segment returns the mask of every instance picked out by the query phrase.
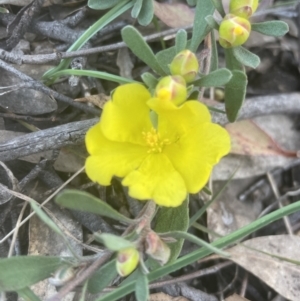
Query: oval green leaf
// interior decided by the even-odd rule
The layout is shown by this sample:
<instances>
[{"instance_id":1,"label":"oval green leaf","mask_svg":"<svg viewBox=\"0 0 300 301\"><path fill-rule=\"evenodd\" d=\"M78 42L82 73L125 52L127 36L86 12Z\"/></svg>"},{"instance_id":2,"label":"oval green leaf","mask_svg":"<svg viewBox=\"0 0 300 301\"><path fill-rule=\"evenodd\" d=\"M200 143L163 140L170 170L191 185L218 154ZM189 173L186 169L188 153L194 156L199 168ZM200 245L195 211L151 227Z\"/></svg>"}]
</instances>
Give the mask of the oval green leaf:
<instances>
[{"instance_id":1,"label":"oval green leaf","mask_svg":"<svg viewBox=\"0 0 300 301\"><path fill-rule=\"evenodd\" d=\"M176 54L177 54L183 50L185 50L187 45L187 33L184 29L180 29L177 33L175 39Z\"/></svg>"},{"instance_id":2,"label":"oval green leaf","mask_svg":"<svg viewBox=\"0 0 300 301\"><path fill-rule=\"evenodd\" d=\"M120 0L109 0L111 1L103 0L89 0L88 3L88 7L92 8L90 9L101 10L108 9L114 6L120 2Z\"/></svg>"},{"instance_id":3,"label":"oval green leaf","mask_svg":"<svg viewBox=\"0 0 300 301\"><path fill-rule=\"evenodd\" d=\"M289 30L288 24L282 21L278 21L274 20L275 21L268 21L260 23L255 23L251 25L251 30L258 32L265 35L277 37L280 37L286 34Z\"/></svg>"},{"instance_id":4,"label":"oval green leaf","mask_svg":"<svg viewBox=\"0 0 300 301\"><path fill-rule=\"evenodd\" d=\"M149 300L149 294L148 279L146 275L140 270L139 269L137 275L136 279L135 296L137 301L145 301Z\"/></svg>"},{"instance_id":5,"label":"oval green leaf","mask_svg":"<svg viewBox=\"0 0 300 301\"><path fill-rule=\"evenodd\" d=\"M113 251L117 251L131 247L134 247L134 244L131 242L119 236L107 233L100 234L94 233L94 236L96 240L104 244L109 250Z\"/></svg>"},{"instance_id":6,"label":"oval green leaf","mask_svg":"<svg viewBox=\"0 0 300 301\"><path fill-rule=\"evenodd\" d=\"M15 291L23 289L40 281L50 277L63 263L62 259L58 257L42 256L19 256L15 257L0 259L0 291Z\"/></svg>"},{"instance_id":7,"label":"oval green leaf","mask_svg":"<svg viewBox=\"0 0 300 301\"><path fill-rule=\"evenodd\" d=\"M241 46L239 47L232 48L233 54L238 61L242 64L249 67L254 68L254 69L258 67L260 63L260 58L256 55L245 48Z\"/></svg>"},{"instance_id":8,"label":"oval green leaf","mask_svg":"<svg viewBox=\"0 0 300 301\"><path fill-rule=\"evenodd\" d=\"M229 69L223 68L216 70L201 78L193 82L192 84L196 86L203 87L217 87L222 86L226 84L230 81L232 77L232 74Z\"/></svg>"},{"instance_id":9,"label":"oval green leaf","mask_svg":"<svg viewBox=\"0 0 300 301\"><path fill-rule=\"evenodd\" d=\"M88 285L88 291L93 294L96 294L100 292L106 287L116 278L118 274L116 268L116 260L111 260L113 261L110 261L104 265L98 270L97 270L89 280Z\"/></svg>"},{"instance_id":10,"label":"oval green leaf","mask_svg":"<svg viewBox=\"0 0 300 301\"><path fill-rule=\"evenodd\" d=\"M165 73L158 63L156 58L152 50L143 38L143 37L134 27L130 26L125 26L127 27L123 28L121 32L123 40L133 53L144 62L157 73L161 75L165 75Z\"/></svg>"},{"instance_id":11,"label":"oval green leaf","mask_svg":"<svg viewBox=\"0 0 300 301\"><path fill-rule=\"evenodd\" d=\"M132 223L133 221L118 212L106 203L92 195L86 192L77 190L65 190L55 198L56 203L67 208L76 210L81 211L88 212L108 217L127 223Z\"/></svg>"},{"instance_id":12,"label":"oval green leaf","mask_svg":"<svg viewBox=\"0 0 300 301\"><path fill-rule=\"evenodd\" d=\"M245 73L241 71L237 70L232 70L232 77L228 84L225 85L225 106L227 117L230 122L234 122L236 119L238 115L238 113L242 105L245 98L246 92L247 81L247 77Z\"/></svg>"}]
</instances>

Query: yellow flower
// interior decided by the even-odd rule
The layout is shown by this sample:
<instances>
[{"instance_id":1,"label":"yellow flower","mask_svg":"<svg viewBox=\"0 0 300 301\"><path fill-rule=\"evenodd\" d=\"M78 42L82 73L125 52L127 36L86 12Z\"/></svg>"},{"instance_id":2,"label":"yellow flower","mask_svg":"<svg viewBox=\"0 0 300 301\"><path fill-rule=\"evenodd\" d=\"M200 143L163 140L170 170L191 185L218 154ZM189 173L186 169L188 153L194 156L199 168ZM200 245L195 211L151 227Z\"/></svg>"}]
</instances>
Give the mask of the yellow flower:
<instances>
[{"instance_id":1,"label":"yellow flower","mask_svg":"<svg viewBox=\"0 0 300 301\"><path fill-rule=\"evenodd\" d=\"M206 184L213 167L221 158L229 152L230 146L230 139L228 133L220 126L210 122L211 117L207 108L197 101L188 101L176 109L172 110L162 110L157 116L157 126L152 124L150 116L150 109L146 104L151 96L147 89L141 84L134 83L121 86L116 89L111 100L107 102L104 107L100 122L91 128L86 134L86 145L90 155L86 161L86 172L91 179L102 185L110 185L113 176L124 178L122 184L129 187L129 196L141 200L153 199L160 206L175 207L180 205L186 197L187 193L196 193Z\"/></svg>"}]
</instances>

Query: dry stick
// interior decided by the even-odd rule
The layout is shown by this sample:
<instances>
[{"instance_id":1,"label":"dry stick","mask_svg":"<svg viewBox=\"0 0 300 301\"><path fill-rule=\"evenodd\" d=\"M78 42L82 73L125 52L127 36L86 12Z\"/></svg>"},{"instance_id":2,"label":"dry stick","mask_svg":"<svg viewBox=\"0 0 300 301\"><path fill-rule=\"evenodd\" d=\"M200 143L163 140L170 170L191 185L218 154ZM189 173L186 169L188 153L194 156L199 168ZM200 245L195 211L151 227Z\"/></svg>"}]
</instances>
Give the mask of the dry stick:
<instances>
[{"instance_id":1,"label":"dry stick","mask_svg":"<svg viewBox=\"0 0 300 301\"><path fill-rule=\"evenodd\" d=\"M18 65L25 64L43 64L51 62L55 62L67 58L71 58L81 56L87 56L91 54L100 53L108 51L116 50L122 48L127 47L124 42L120 42L114 44L87 49L85 49L69 52L58 52L49 54L37 55L19 55L16 53L10 53L4 50L0 50L0 58L11 63L20 64ZM144 38L145 41L152 41L162 37L174 34L179 30L177 29L170 29L146 36ZM192 28L190 25L189 27L182 28L187 30Z\"/></svg>"},{"instance_id":2,"label":"dry stick","mask_svg":"<svg viewBox=\"0 0 300 301\"><path fill-rule=\"evenodd\" d=\"M101 114L99 110L81 103L77 102L76 102L71 98L68 97L53 90L41 83L37 81L16 69L8 64L2 60L0 60L0 68L2 68L10 72L16 76L23 81L24 81L27 87L44 93L50 97L52 97L58 100L66 103L83 111L87 113L91 113L92 114L97 115Z\"/></svg>"},{"instance_id":3,"label":"dry stick","mask_svg":"<svg viewBox=\"0 0 300 301\"><path fill-rule=\"evenodd\" d=\"M4 143L0 144L0 161L7 161L44 151L52 149L58 149L65 146L73 145L77 145L84 142L84 137L88 129L98 121L98 119L93 119L75 122L28 134L12 139ZM255 97L245 102L240 112L238 119L247 119L262 115L279 114L279 113L292 114L300 112L300 93L293 93L289 94L283 94L268 96ZM225 125L228 121L226 115L214 112L212 112L212 118L213 122ZM217 109L223 109L223 105L219 105Z\"/></svg>"},{"instance_id":4,"label":"dry stick","mask_svg":"<svg viewBox=\"0 0 300 301\"><path fill-rule=\"evenodd\" d=\"M270 172L267 172L267 178L269 182L274 195L277 201L279 206L277 207L282 208L283 206L280 198L280 194L278 188L276 184L276 182L273 176ZM286 216L283 217L283 218L286 229L290 236L294 234L288 217Z\"/></svg>"}]
</instances>

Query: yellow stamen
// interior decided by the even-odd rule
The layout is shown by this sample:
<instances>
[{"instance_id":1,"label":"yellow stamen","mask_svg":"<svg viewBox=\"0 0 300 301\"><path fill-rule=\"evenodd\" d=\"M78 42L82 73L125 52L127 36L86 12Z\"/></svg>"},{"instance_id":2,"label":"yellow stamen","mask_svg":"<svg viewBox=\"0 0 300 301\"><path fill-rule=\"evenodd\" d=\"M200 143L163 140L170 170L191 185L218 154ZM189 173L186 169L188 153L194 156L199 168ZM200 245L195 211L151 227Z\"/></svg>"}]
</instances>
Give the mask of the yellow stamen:
<instances>
[{"instance_id":1,"label":"yellow stamen","mask_svg":"<svg viewBox=\"0 0 300 301\"><path fill-rule=\"evenodd\" d=\"M143 132L142 134L145 140L148 147L149 147L148 152L149 153L160 153L163 151L163 147L171 142L167 139L160 140L160 136L156 129L152 128L151 130L147 132Z\"/></svg>"}]
</instances>

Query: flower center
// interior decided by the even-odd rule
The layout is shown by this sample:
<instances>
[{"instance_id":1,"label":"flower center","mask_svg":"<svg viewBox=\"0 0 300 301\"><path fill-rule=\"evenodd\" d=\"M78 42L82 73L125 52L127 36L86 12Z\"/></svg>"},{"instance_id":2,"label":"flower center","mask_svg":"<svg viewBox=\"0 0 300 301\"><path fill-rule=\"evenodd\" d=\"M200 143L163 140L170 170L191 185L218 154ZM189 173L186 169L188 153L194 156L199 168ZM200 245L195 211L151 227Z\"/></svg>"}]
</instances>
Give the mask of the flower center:
<instances>
[{"instance_id":1,"label":"flower center","mask_svg":"<svg viewBox=\"0 0 300 301\"><path fill-rule=\"evenodd\" d=\"M146 143L149 148L147 152L150 153L160 153L163 151L163 147L166 145L170 144L170 143L169 139L165 139L161 140L160 136L156 129L152 128L150 131L142 133L144 140L145 138Z\"/></svg>"}]
</instances>

